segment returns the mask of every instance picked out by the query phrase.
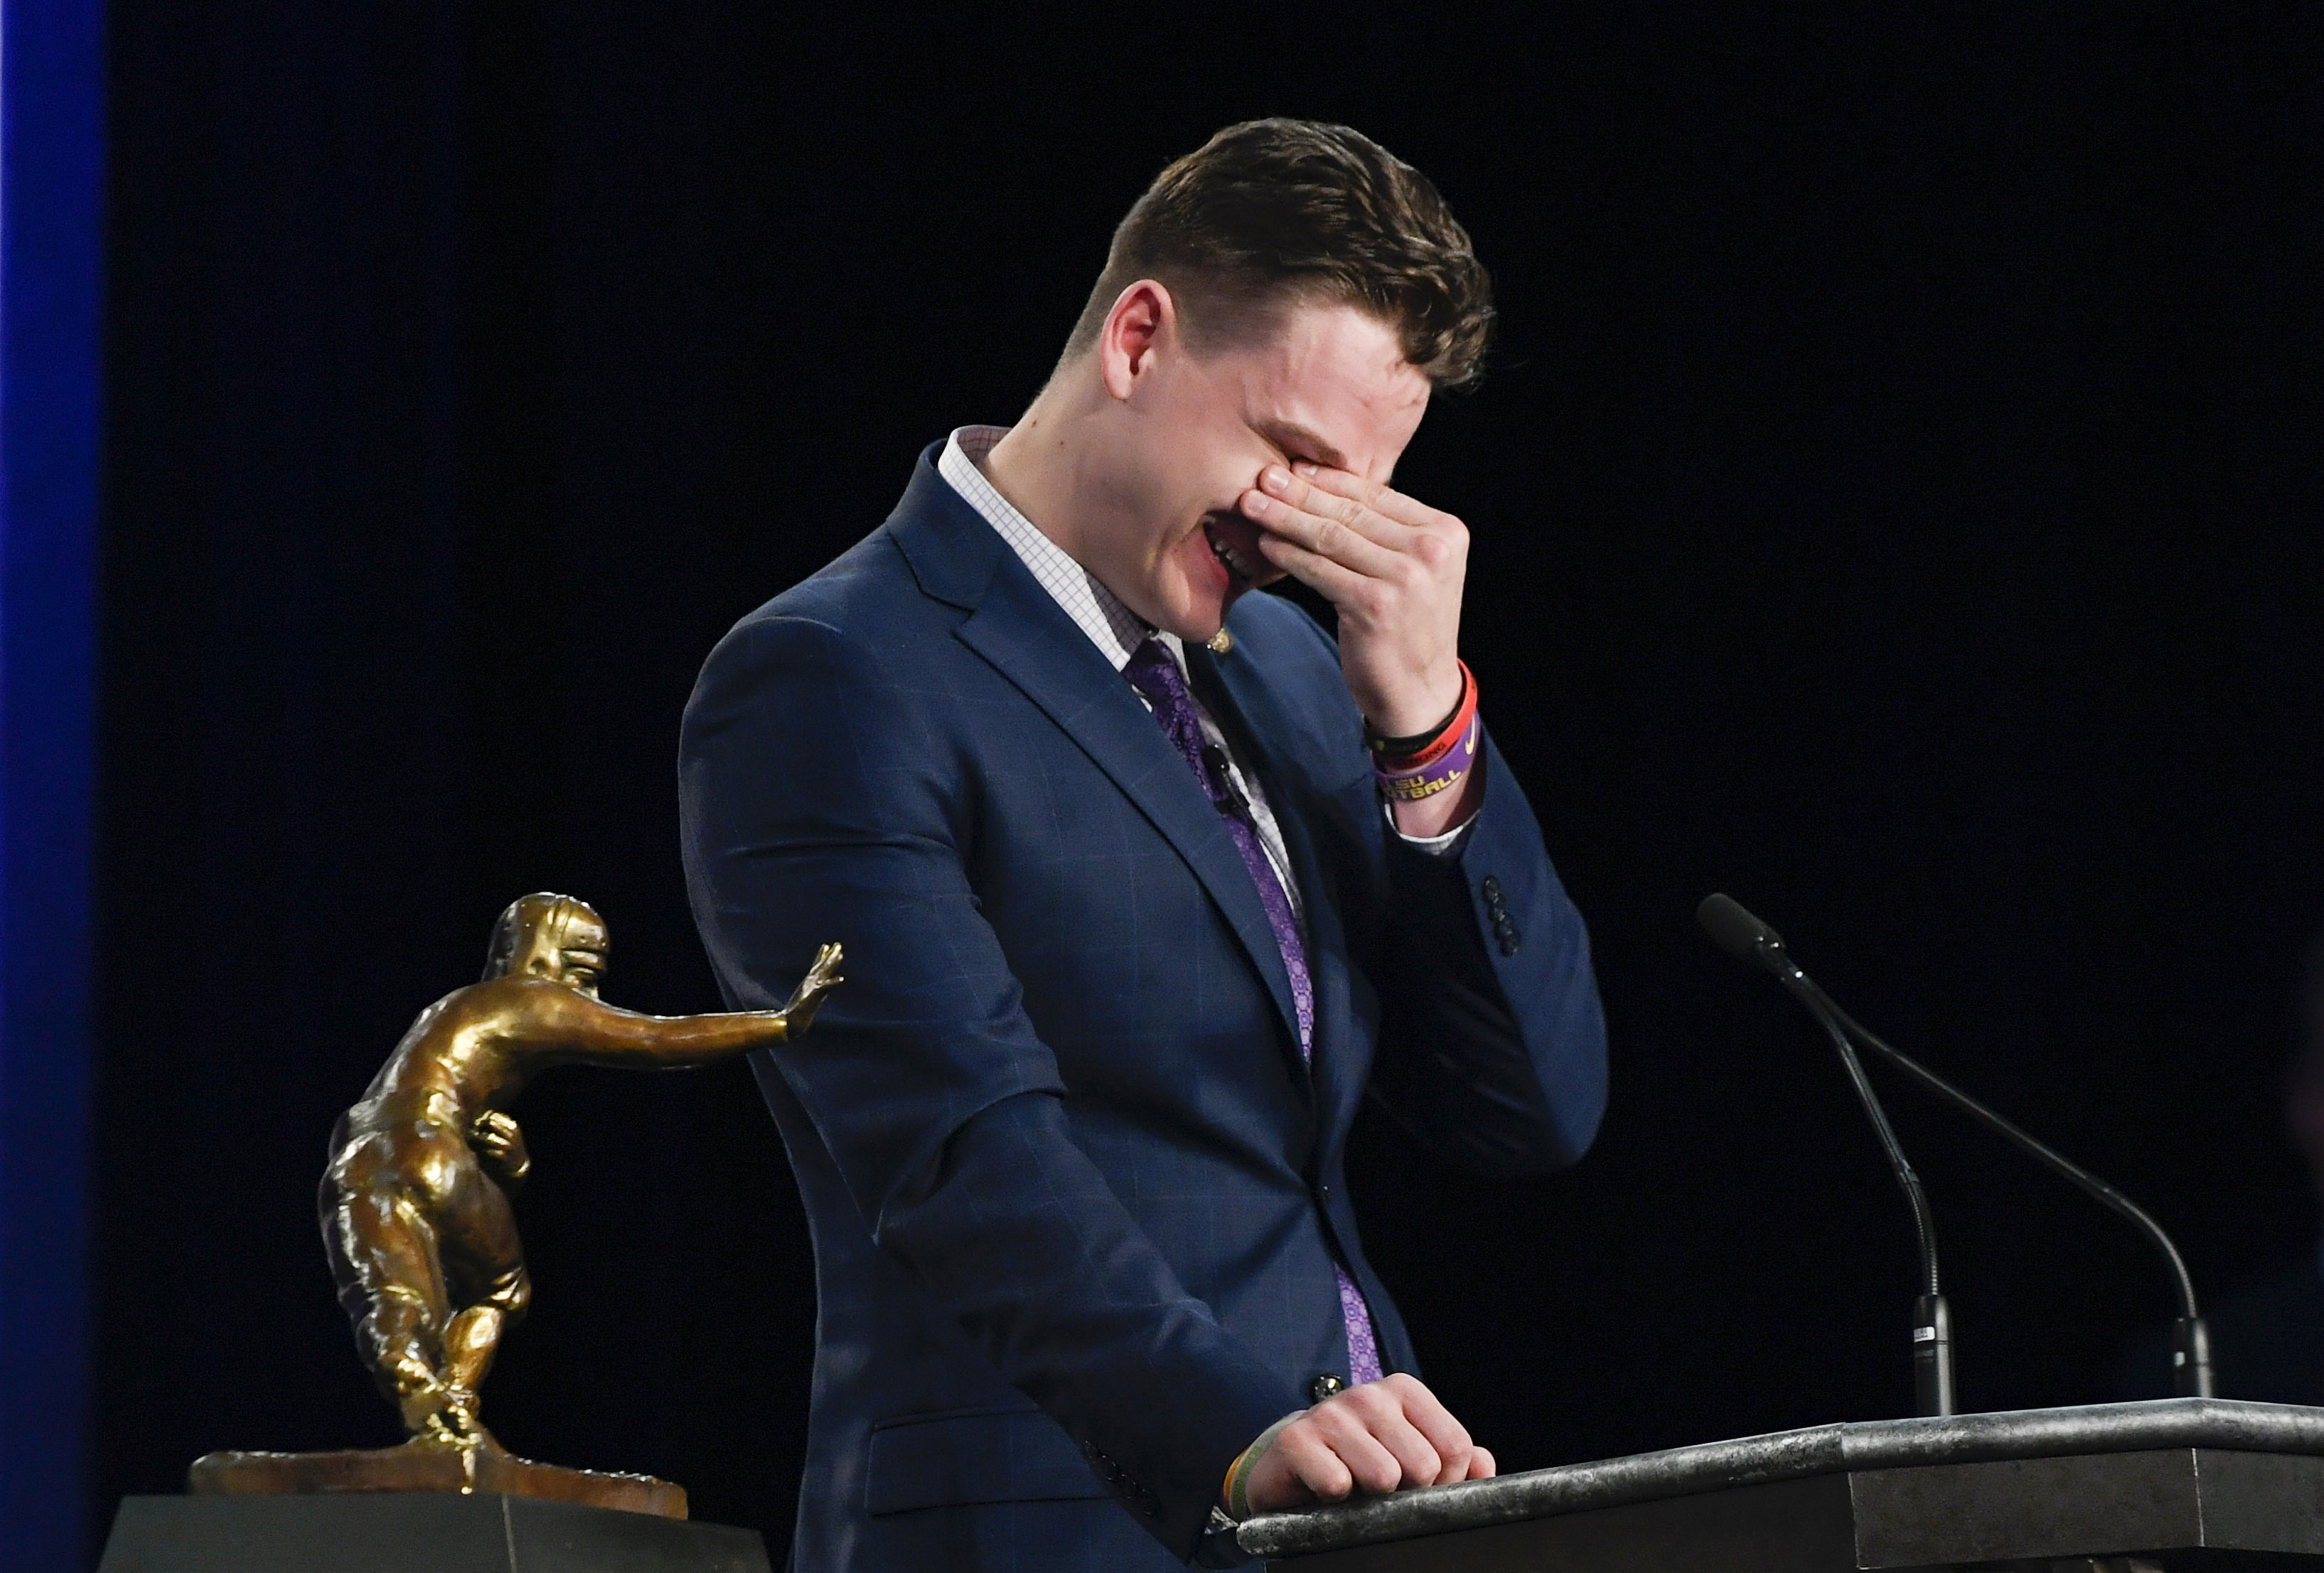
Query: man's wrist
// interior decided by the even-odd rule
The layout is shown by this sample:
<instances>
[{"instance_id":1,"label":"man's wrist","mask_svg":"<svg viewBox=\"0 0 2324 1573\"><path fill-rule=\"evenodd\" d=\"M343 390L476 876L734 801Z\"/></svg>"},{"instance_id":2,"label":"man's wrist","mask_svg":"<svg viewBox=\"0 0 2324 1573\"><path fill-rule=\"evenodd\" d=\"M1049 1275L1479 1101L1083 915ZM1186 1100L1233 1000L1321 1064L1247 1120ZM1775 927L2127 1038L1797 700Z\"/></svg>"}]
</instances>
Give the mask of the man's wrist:
<instances>
[{"instance_id":1,"label":"man's wrist","mask_svg":"<svg viewBox=\"0 0 2324 1573\"><path fill-rule=\"evenodd\" d=\"M1368 732L1367 742L1378 786L1384 795L1399 803L1415 803L1459 789L1473 764L1480 736L1478 686L1465 663L1457 663L1462 681L1460 698L1454 708L1430 734L1388 739Z\"/></svg>"},{"instance_id":2,"label":"man's wrist","mask_svg":"<svg viewBox=\"0 0 2324 1573\"><path fill-rule=\"evenodd\" d=\"M1365 734L1368 746L1377 754L1401 755L1417 754L1452 727L1468 699L1473 680L1466 666L1455 658L1456 681L1451 704L1430 710L1424 709L1418 719L1432 714L1440 718L1424 731L1406 736L1390 735L1376 723L1370 711L1365 712Z\"/></svg>"},{"instance_id":3,"label":"man's wrist","mask_svg":"<svg viewBox=\"0 0 2324 1573\"><path fill-rule=\"evenodd\" d=\"M1404 846L1431 859L1449 858L1459 852L1467 832L1474 826L1481 811L1481 802L1463 801L1453 806L1453 819L1443 829L1408 829L1398 814L1406 812L1416 816L1429 812L1427 805L1416 810L1384 801L1380 807L1388 829Z\"/></svg>"},{"instance_id":4,"label":"man's wrist","mask_svg":"<svg viewBox=\"0 0 2324 1573\"><path fill-rule=\"evenodd\" d=\"M1307 1411L1301 1410L1284 1415L1267 1429L1242 1451L1229 1467L1221 1492L1221 1506L1229 1518L1240 1522L1252 1515L1248 1496L1250 1479L1280 1432Z\"/></svg>"}]
</instances>

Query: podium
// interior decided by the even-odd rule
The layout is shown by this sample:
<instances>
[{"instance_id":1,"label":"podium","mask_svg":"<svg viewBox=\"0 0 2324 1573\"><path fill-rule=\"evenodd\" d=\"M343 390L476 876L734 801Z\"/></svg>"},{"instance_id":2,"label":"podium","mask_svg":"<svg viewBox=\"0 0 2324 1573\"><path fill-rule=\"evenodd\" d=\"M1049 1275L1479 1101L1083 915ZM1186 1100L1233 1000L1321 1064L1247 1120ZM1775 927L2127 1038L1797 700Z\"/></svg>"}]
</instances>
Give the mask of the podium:
<instances>
[{"instance_id":1,"label":"podium","mask_svg":"<svg viewBox=\"0 0 2324 1573\"><path fill-rule=\"evenodd\" d=\"M1827 1573L1981 1566L2030 1573L2130 1573L2140 1563L2172 1573L2324 1565L2324 1409L2190 1398L2132 1403L1830 1425L1455 1485L1247 1521L1237 1532L1241 1547L1290 1573Z\"/></svg>"}]
</instances>

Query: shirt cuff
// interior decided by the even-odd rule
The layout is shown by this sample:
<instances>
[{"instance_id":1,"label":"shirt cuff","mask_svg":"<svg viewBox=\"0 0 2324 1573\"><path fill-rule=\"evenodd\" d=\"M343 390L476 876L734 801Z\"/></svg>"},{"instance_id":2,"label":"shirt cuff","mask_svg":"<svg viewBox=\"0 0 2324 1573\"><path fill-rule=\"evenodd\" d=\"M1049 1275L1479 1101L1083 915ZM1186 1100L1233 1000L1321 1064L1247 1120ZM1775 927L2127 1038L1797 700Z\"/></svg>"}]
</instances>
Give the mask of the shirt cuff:
<instances>
[{"instance_id":1,"label":"shirt cuff","mask_svg":"<svg viewBox=\"0 0 2324 1573\"><path fill-rule=\"evenodd\" d=\"M1450 856L1458 851L1461 841L1475 822L1481 805L1459 825L1436 836L1422 837L1407 835L1397 825L1391 803L1383 802L1381 806L1389 829L1406 845L1420 852L1434 857Z\"/></svg>"}]
</instances>

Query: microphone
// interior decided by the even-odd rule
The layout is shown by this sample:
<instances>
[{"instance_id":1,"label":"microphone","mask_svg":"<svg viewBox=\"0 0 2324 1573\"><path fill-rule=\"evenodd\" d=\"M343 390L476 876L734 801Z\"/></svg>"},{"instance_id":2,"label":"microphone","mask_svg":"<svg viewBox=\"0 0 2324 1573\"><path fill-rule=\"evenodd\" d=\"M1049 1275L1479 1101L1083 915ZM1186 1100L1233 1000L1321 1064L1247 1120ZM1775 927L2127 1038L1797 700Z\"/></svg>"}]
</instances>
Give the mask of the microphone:
<instances>
[{"instance_id":1,"label":"microphone","mask_svg":"<svg viewBox=\"0 0 2324 1573\"><path fill-rule=\"evenodd\" d=\"M1921 1182L1904 1152L1851 1042L1838 1010L1791 960L1779 936L1763 921L1723 894L1712 894L1698 905L1697 920L1714 941L1740 958L1765 967L1797 997L1829 1034L1912 1210L1920 1257L1922 1290L1914 1305L1913 1345L1917 1408L1922 1416L1944 1417L1956 1413L1957 1397L1950 1309L1941 1291L1932 1212Z\"/></svg>"},{"instance_id":2,"label":"microphone","mask_svg":"<svg viewBox=\"0 0 2324 1573\"><path fill-rule=\"evenodd\" d=\"M1712 894L1698 907L1698 919L1712 939L1731 953L1773 970L1825 1025L1872 1050L1937 1096L1975 1119L2136 1227L2163 1255L2172 1281L2178 1310L2173 1330L2174 1389L2181 1396L2215 1397L2215 1384L2207 1325L2200 1311L2190 1275L2176 1245L2153 1217L2116 1189L2045 1144L1961 1089L1864 1028L1827 996L1790 959L1780 938L1762 921L1723 894Z\"/></svg>"}]
</instances>

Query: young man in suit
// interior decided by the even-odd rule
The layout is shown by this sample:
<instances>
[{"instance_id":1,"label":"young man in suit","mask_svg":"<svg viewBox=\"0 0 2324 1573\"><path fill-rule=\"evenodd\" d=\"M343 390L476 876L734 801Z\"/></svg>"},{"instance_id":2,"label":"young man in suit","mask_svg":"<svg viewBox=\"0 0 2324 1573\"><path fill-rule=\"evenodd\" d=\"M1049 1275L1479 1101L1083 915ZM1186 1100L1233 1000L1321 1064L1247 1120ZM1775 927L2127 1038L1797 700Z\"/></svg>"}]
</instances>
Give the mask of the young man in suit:
<instances>
[{"instance_id":1,"label":"young man in suit","mask_svg":"<svg viewBox=\"0 0 2324 1573\"><path fill-rule=\"evenodd\" d=\"M711 655L686 715L680 768L688 886L713 964L737 1009L778 1000L824 938L845 944L852 979L808 1039L753 1059L814 1228L821 1319L795 1565L803 1568L1107 1568L1236 1560L1231 1519L1271 1507L1490 1475L1493 1460L1416 1378L1409 1337L1363 1253L1342 1180L1344 1139L1368 1085L1452 1161L1488 1176L1556 1168L1587 1148L1604 1105L1604 1036L1583 928L1548 861L1531 809L1488 737L1456 640L1469 541L1460 520L1392 490L1390 474L1435 390L1474 380L1491 315L1487 275L1434 190L1416 171L1347 128L1276 119L1231 127L1167 170L1130 211L1054 375L1013 429L964 428L927 451L890 520L839 560L744 619ZM1335 606L1337 643L1290 602L1250 589L1290 574Z\"/></svg>"}]
</instances>

